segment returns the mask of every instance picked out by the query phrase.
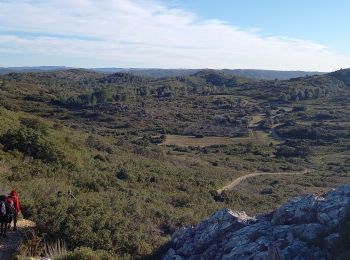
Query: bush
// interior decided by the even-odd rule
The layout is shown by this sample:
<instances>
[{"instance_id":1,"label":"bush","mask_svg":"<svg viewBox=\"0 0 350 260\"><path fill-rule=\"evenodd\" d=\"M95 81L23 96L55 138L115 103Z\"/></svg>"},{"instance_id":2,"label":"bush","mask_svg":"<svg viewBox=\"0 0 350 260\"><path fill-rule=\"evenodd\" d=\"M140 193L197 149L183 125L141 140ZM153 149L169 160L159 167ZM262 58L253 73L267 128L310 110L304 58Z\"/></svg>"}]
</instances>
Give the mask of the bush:
<instances>
[{"instance_id":1,"label":"bush","mask_svg":"<svg viewBox=\"0 0 350 260\"><path fill-rule=\"evenodd\" d=\"M286 145L282 145L278 147L275 154L277 158L283 157L287 157L285 158L292 157L300 157L304 158L312 154L312 151L310 147L308 146L302 145L298 145L294 147Z\"/></svg>"},{"instance_id":2,"label":"bush","mask_svg":"<svg viewBox=\"0 0 350 260\"><path fill-rule=\"evenodd\" d=\"M63 161L64 157L63 153L56 148L54 144L44 139L44 137L34 129L24 127L14 130L11 129L6 133L0 137L0 143L3 144L5 150L17 150L22 153L35 159L39 159L47 163L57 163Z\"/></svg>"},{"instance_id":3,"label":"bush","mask_svg":"<svg viewBox=\"0 0 350 260\"><path fill-rule=\"evenodd\" d=\"M21 124L28 128L30 128L34 130L38 131L44 134L47 134L48 127L44 124L39 121L38 119L34 118L21 118L20 120Z\"/></svg>"},{"instance_id":4,"label":"bush","mask_svg":"<svg viewBox=\"0 0 350 260\"><path fill-rule=\"evenodd\" d=\"M121 168L123 169L118 170L116 175L118 179L124 180L128 180L130 176L129 175L126 169L125 168Z\"/></svg>"},{"instance_id":5,"label":"bush","mask_svg":"<svg viewBox=\"0 0 350 260\"><path fill-rule=\"evenodd\" d=\"M64 260L103 260L116 259L107 253L103 251L94 251L90 248L86 247L78 247L80 248L76 248L73 252L68 253L68 255L67 256L62 259Z\"/></svg>"},{"instance_id":6,"label":"bush","mask_svg":"<svg viewBox=\"0 0 350 260\"><path fill-rule=\"evenodd\" d=\"M307 107L305 106L297 106L292 108L294 109L291 111L296 112L303 111L307 111Z\"/></svg>"}]
</instances>

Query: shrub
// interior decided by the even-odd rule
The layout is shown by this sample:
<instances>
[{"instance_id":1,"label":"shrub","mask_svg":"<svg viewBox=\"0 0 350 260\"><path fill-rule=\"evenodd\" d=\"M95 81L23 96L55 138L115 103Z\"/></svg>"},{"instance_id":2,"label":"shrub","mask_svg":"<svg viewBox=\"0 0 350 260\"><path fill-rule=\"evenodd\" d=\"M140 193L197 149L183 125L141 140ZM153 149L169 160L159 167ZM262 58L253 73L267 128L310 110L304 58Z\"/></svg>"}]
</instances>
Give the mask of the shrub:
<instances>
[{"instance_id":1,"label":"shrub","mask_svg":"<svg viewBox=\"0 0 350 260\"><path fill-rule=\"evenodd\" d=\"M118 179L124 180L128 180L130 176L129 175L126 169L124 168L120 168L122 169L118 170L116 175Z\"/></svg>"},{"instance_id":2,"label":"shrub","mask_svg":"<svg viewBox=\"0 0 350 260\"><path fill-rule=\"evenodd\" d=\"M91 148L95 149L99 151L106 152L110 154L114 153L112 147L105 143L95 137L90 135L86 140L86 145Z\"/></svg>"},{"instance_id":3,"label":"shrub","mask_svg":"<svg viewBox=\"0 0 350 260\"><path fill-rule=\"evenodd\" d=\"M44 250L44 245L42 237L38 236L34 231L32 231L25 234L25 238L22 242L18 250L17 254L16 259L26 259L34 257L37 257L43 254Z\"/></svg>"},{"instance_id":4,"label":"shrub","mask_svg":"<svg viewBox=\"0 0 350 260\"><path fill-rule=\"evenodd\" d=\"M105 162L107 161L107 158L104 156L100 154L98 154L94 156L94 159L97 160Z\"/></svg>"},{"instance_id":5,"label":"shrub","mask_svg":"<svg viewBox=\"0 0 350 260\"><path fill-rule=\"evenodd\" d=\"M30 128L34 130L38 131L44 134L47 134L48 127L44 124L39 121L38 119L34 118L21 118L20 120L21 124L28 128Z\"/></svg>"},{"instance_id":6,"label":"shrub","mask_svg":"<svg viewBox=\"0 0 350 260\"><path fill-rule=\"evenodd\" d=\"M275 154L277 158L284 157L300 157L304 158L311 155L312 153L310 146L302 145L298 145L294 147L286 145L282 145L278 147Z\"/></svg>"},{"instance_id":7,"label":"shrub","mask_svg":"<svg viewBox=\"0 0 350 260\"><path fill-rule=\"evenodd\" d=\"M3 145L5 150L17 150L28 156L30 156L36 159L39 159L47 163L57 163L63 161L64 157L62 152L56 148L54 144L44 139L43 135L32 129L23 127L15 130L11 129L6 133L0 137L0 141Z\"/></svg>"},{"instance_id":8,"label":"shrub","mask_svg":"<svg viewBox=\"0 0 350 260\"><path fill-rule=\"evenodd\" d=\"M73 252L68 253L68 255L67 256L62 259L64 260L103 260L116 259L107 253L103 251L94 251L90 248L86 247L78 247L80 248L76 248Z\"/></svg>"}]
</instances>

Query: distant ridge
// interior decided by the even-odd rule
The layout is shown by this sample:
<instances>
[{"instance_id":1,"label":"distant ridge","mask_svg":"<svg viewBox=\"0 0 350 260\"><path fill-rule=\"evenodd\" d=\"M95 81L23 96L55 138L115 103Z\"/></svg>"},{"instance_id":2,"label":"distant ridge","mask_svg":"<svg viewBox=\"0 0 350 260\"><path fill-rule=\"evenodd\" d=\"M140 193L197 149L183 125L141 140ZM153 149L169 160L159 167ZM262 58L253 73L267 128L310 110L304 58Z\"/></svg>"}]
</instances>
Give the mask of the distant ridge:
<instances>
[{"instance_id":1,"label":"distant ridge","mask_svg":"<svg viewBox=\"0 0 350 260\"><path fill-rule=\"evenodd\" d=\"M282 80L293 78L316 75L320 75L324 74L323 72L305 71L288 71L268 70L246 69L223 69L221 70L212 70L215 71L222 72L229 75L238 76L249 78L271 80L277 79ZM146 76L158 78L166 77L187 76L195 74L203 70L201 69L170 69L148 68L92 68L88 70L90 70L101 73L107 73L107 74L120 72L125 73L131 73L140 76ZM72 69L72 67L58 66L38 66L34 67L16 67L0 68L0 74L7 74L13 72L19 73L28 72L45 72L61 70L65 70Z\"/></svg>"},{"instance_id":2,"label":"distant ridge","mask_svg":"<svg viewBox=\"0 0 350 260\"><path fill-rule=\"evenodd\" d=\"M293 78L309 76L326 74L322 72L310 71L286 71L268 70L246 69L236 69L234 70L224 69L223 72L227 74L233 75L237 75L249 78L262 79L271 80L276 79L283 80Z\"/></svg>"},{"instance_id":3,"label":"distant ridge","mask_svg":"<svg viewBox=\"0 0 350 260\"><path fill-rule=\"evenodd\" d=\"M14 72L17 73L40 72L45 72L61 70L70 69L69 67L61 66L39 66L29 67L25 66L23 67L0 67L0 75L2 74L6 74Z\"/></svg>"},{"instance_id":4,"label":"distant ridge","mask_svg":"<svg viewBox=\"0 0 350 260\"><path fill-rule=\"evenodd\" d=\"M300 77L325 74L324 72L308 71L287 71L269 70L247 69L224 69L220 70L212 70L222 72L229 75L238 76L242 76L248 78L261 79L270 80L277 79L281 80ZM96 68L92 70L100 72L108 73L123 72L129 72L137 75L144 76L156 77L157 78L166 77L187 76L195 74L203 70L204 69L167 69L147 68L143 69L133 68Z\"/></svg>"}]
</instances>

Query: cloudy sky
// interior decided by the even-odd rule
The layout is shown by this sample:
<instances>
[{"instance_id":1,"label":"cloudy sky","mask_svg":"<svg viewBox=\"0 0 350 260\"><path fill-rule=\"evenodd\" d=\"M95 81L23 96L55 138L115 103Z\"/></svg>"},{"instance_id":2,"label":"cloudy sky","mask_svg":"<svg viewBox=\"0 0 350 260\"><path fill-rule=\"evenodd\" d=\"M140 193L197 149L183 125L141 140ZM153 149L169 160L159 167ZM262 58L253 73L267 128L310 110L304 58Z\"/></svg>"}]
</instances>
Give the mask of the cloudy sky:
<instances>
[{"instance_id":1,"label":"cloudy sky","mask_svg":"<svg viewBox=\"0 0 350 260\"><path fill-rule=\"evenodd\" d=\"M349 42L347 13L350 7L346 0L327 1L323 0L296 1L277 0L142 0L0 0L0 66L22 66L61 65L79 67L146 67L169 68L240 68L329 71L350 66L350 53L347 48Z\"/></svg>"}]
</instances>

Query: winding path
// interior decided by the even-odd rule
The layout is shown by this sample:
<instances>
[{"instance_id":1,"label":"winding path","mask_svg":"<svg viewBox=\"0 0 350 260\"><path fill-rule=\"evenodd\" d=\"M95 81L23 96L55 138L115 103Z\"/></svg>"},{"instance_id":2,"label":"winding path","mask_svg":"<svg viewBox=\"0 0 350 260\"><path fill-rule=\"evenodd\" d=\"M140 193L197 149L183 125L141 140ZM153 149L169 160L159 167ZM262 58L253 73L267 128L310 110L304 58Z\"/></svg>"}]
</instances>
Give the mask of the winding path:
<instances>
[{"instance_id":1,"label":"winding path","mask_svg":"<svg viewBox=\"0 0 350 260\"><path fill-rule=\"evenodd\" d=\"M242 182L245 180L258 176L265 175L300 175L305 174L311 172L311 170L303 170L305 171L291 172L257 172L245 175L238 178L234 180L234 181L220 189L219 189L216 191L220 194L224 191L231 191Z\"/></svg>"},{"instance_id":2,"label":"winding path","mask_svg":"<svg viewBox=\"0 0 350 260\"><path fill-rule=\"evenodd\" d=\"M7 233L7 237L5 238L0 238L0 259L13 259L14 255L17 253L22 240L27 236L28 232L33 229L35 228L35 223L31 221L23 219L24 220L19 220L17 224L17 231L13 231L12 229Z\"/></svg>"}]
</instances>

